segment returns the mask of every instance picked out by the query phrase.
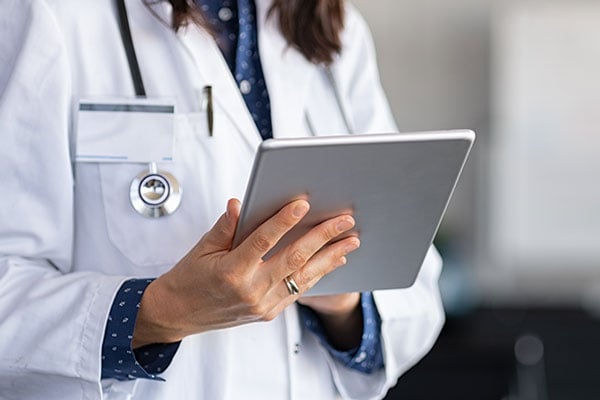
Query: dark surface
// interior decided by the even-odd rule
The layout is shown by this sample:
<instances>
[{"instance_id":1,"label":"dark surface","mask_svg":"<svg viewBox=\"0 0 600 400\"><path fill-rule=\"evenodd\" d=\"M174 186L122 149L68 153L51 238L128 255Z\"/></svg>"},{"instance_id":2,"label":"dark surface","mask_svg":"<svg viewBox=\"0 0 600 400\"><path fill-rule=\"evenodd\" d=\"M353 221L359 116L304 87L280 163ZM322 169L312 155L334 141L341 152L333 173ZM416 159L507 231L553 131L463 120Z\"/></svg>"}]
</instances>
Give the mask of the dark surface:
<instances>
[{"instance_id":1,"label":"dark surface","mask_svg":"<svg viewBox=\"0 0 600 400\"><path fill-rule=\"evenodd\" d=\"M532 381L546 391L548 400L600 400L600 320L592 317L583 311L575 309L481 309L459 318L448 318L441 335L431 352L416 366L404 375L387 396L387 400L441 399L480 400L500 400L512 394L514 398L523 399L515 395L520 392L515 389L517 364L514 354L514 346L517 339L523 335L533 335L539 338L544 346L543 362L527 369L520 376Z\"/></svg>"}]
</instances>

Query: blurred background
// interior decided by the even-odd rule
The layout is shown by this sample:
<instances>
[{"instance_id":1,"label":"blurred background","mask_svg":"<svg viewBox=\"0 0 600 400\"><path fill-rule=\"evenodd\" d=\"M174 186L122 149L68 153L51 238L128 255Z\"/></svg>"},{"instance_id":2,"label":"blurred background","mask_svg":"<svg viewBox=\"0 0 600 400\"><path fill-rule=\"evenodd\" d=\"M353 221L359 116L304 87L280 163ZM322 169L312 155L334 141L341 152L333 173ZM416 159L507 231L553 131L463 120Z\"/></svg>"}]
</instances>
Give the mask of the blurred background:
<instances>
[{"instance_id":1,"label":"blurred background","mask_svg":"<svg viewBox=\"0 0 600 400\"><path fill-rule=\"evenodd\" d=\"M400 380L387 399L553 399L600 399L600 0L353 0L371 27L376 44L382 80L401 131L465 128L476 130L478 138L435 241L446 262L440 283L447 314L447 324L432 352Z\"/></svg>"}]
</instances>

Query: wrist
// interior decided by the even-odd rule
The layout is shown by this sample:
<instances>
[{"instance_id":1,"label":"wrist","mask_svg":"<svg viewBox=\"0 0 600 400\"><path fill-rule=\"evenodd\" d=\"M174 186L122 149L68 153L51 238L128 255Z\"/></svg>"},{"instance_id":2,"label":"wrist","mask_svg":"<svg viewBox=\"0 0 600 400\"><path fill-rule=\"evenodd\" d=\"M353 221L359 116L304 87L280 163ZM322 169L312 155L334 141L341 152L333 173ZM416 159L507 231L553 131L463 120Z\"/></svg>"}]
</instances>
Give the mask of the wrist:
<instances>
[{"instance_id":1,"label":"wrist","mask_svg":"<svg viewBox=\"0 0 600 400\"><path fill-rule=\"evenodd\" d=\"M347 310L343 312L333 313L325 313L315 310L315 311L323 323L329 333L341 330L351 331L358 327L362 327L362 311L359 304L350 310Z\"/></svg>"},{"instance_id":2,"label":"wrist","mask_svg":"<svg viewBox=\"0 0 600 400\"><path fill-rule=\"evenodd\" d=\"M323 296L308 297L299 299L299 303L309 307L318 317L331 345L338 350L343 351L357 347L361 342L363 327L363 323L362 308L360 302L360 292Z\"/></svg>"},{"instance_id":3,"label":"wrist","mask_svg":"<svg viewBox=\"0 0 600 400\"><path fill-rule=\"evenodd\" d=\"M176 311L178 307L173 307L173 303L171 300L167 301L164 299L173 299L168 295L168 291L164 286L160 278L151 283L146 289L141 300L133 335L132 344L132 348L136 348L150 344L159 343L174 343L183 339L183 330L178 328L176 321L178 321Z\"/></svg>"}]
</instances>

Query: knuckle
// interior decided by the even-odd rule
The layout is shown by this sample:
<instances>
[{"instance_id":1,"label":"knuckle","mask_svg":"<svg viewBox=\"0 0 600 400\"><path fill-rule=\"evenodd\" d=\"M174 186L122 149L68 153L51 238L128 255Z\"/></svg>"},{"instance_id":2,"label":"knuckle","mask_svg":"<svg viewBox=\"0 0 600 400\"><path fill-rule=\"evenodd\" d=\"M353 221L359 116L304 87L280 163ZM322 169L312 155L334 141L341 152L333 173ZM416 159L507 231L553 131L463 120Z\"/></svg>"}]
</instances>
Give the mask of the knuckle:
<instances>
[{"instance_id":1,"label":"knuckle","mask_svg":"<svg viewBox=\"0 0 600 400\"><path fill-rule=\"evenodd\" d=\"M214 228L219 236L226 236L230 234L230 229L228 226L219 224L217 227Z\"/></svg>"},{"instance_id":2,"label":"knuckle","mask_svg":"<svg viewBox=\"0 0 600 400\"><path fill-rule=\"evenodd\" d=\"M223 286L228 289L236 291L238 286L239 286L240 281L240 277L238 274L231 271L223 271L220 275L220 280Z\"/></svg>"},{"instance_id":3,"label":"knuckle","mask_svg":"<svg viewBox=\"0 0 600 400\"><path fill-rule=\"evenodd\" d=\"M246 287L244 288L239 288L237 292L237 296L239 301L251 310L257 307L260 303L260 297L257 292Z\"/></svg>"},{"instance_id":4,"label":"knuckle","mask_svg":"<svg viewBox=\"0 0 600 400\"><path fill-rule=\"evenodd\" d=\"M337 246L337 247L333 253L331 255L333 259L338 259L348 254L346 247L342 246Z\"/></svg>"},{"instance_id":5,"label":"knuckle","mask_svg":"<svg viewBox=\"0 0 600 400\"><path fill-rule=\"evenodd\" d=\"M291 205L290 203L283 208L281 210L279 214L284 222L287 224L292 225L298 222L299 218L299 217L294 214L294 211L296 207Z\"/></svg>"},{"instance_id":6,"label":"knuckle","mask_svg":"<svg viewBox=\"0 0 600 400\"><path fill-rule=\"evenodd\" d=\"M266 252L271 249L271 248L273 244L271 238L266 235L262 233L259 233L254 236L253 237L251 243L253 248L258 251L261 252Z\"/></svg>"},{"instance_id":7,"label":"knuckle","mask_svg":"<svg viewBox=\"0 0 600 400\"><path fill-rule=\"evenodd\" d=\"M296 249L290 253L287 259L288 265L294 269L299 268L306 264L308 260L308 258L306 254L302 251L298 249Z\"/></svg>"},{"instance_id":8,"label":"knuckle","mask_svg":"<svg viewBox=\"0 0 600 400\"><path fill-rule=\"evenodd\" d=\"M331 268L323 269L325 268L320 268L310 275L305 277L305 283L303 286L304 290L307 290L318 282L326 275L331 272Z\"/></svg>"},{"instance_id":9,"label":"knuckle","mask_svg":"<svg viewBox=\"0 0 600 400\"><path fill-rule=\"evenodd\" d=\"M257 302L249 307L248 310L249 314L254 317L261 320L264 319L265 315L267 315L268 311L262 302Z\"/></svg>"},{"instance_id":10,"label":"knuckle","mask_svg":"<svg viewBox=\"0 0 600 400\"><path fill-rule=\"evenodd\" d=\"M274 320L277 315L277 313L275 312L268 312L263 315L262 316L261 320L265 322L268 322Z\"/></svg>"},{"instance_id":11,"label":"knuckle","mask_svg":"<svg viewBox=\"0 0 600 400\"><path fill-rule=\"evenodd\" d=\"M295 221L291 219L288 215L284 214L280 215L278 215L273 221L274 226L277 231L286 231L290 229L295 223Z\"/></svg>"},{"instance_id":12,"label":"knuckle","mask_svg":"<svg viewBox=\"0 0 600 400\"><path fill-rule=\"evenodd\" d=\"M321 239L325 242L327 242L334 238L338 235L338 232L335 226L331 224L327 224L320 229L320 235Z\"/></svg>"},{"instance_id":13,"label":"knuckle","mask_svg":"<svg viewBox=\"0 0 600 400\"><path fill-rule=\"evenodd\" d=\"M298 285L301 292L305 290L306 288L306 284L312 280L312 278L308 272L303 270L301 270L294 274L294 279L297 284Z\"/></svg>"}]
</instances>

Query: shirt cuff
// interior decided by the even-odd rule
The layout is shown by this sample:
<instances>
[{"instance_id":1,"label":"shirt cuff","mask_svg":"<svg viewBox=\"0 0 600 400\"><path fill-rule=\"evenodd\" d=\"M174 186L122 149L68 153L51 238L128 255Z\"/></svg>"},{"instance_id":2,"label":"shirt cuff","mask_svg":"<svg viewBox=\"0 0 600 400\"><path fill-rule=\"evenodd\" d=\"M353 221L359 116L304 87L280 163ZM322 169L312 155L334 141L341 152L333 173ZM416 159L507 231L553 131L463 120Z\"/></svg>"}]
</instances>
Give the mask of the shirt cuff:
<instances>
[{"instance_id":1,"label":"shirt cuff","mask_svg":"<svg viewBox=\"0 0 600 400\"><path fill-rule=\"evenodd\" d=\"M346 351L340 351L335 349L329 342L326 333L318 316L313 310L308 307L299 304L299 314L304 326L310 331L314 333L333 358L349 368L368 374L378 371L384 366L383 357L383 352L381 344L381 319L378 312L371 292L363 292L361 295L361 304L363 316L363 333L360 345L356 348Z\"/></svg>"},{"instance_id":2,"label":"shirt cuff","mask_svg":"<svg viewBox=\"0 0 600 400\"><path fill-rule=\"evenodd\" d=\"M117 293L110 311L106 327L102 349L102 379L131 380L141 378L156 380L165 380L157 376L167 368L175 355L180 343L158 344L152 344L133 350L131 345L135 323L143 293L153 279L133 279L125 281Z\"/></svg>"}]
</instances>

